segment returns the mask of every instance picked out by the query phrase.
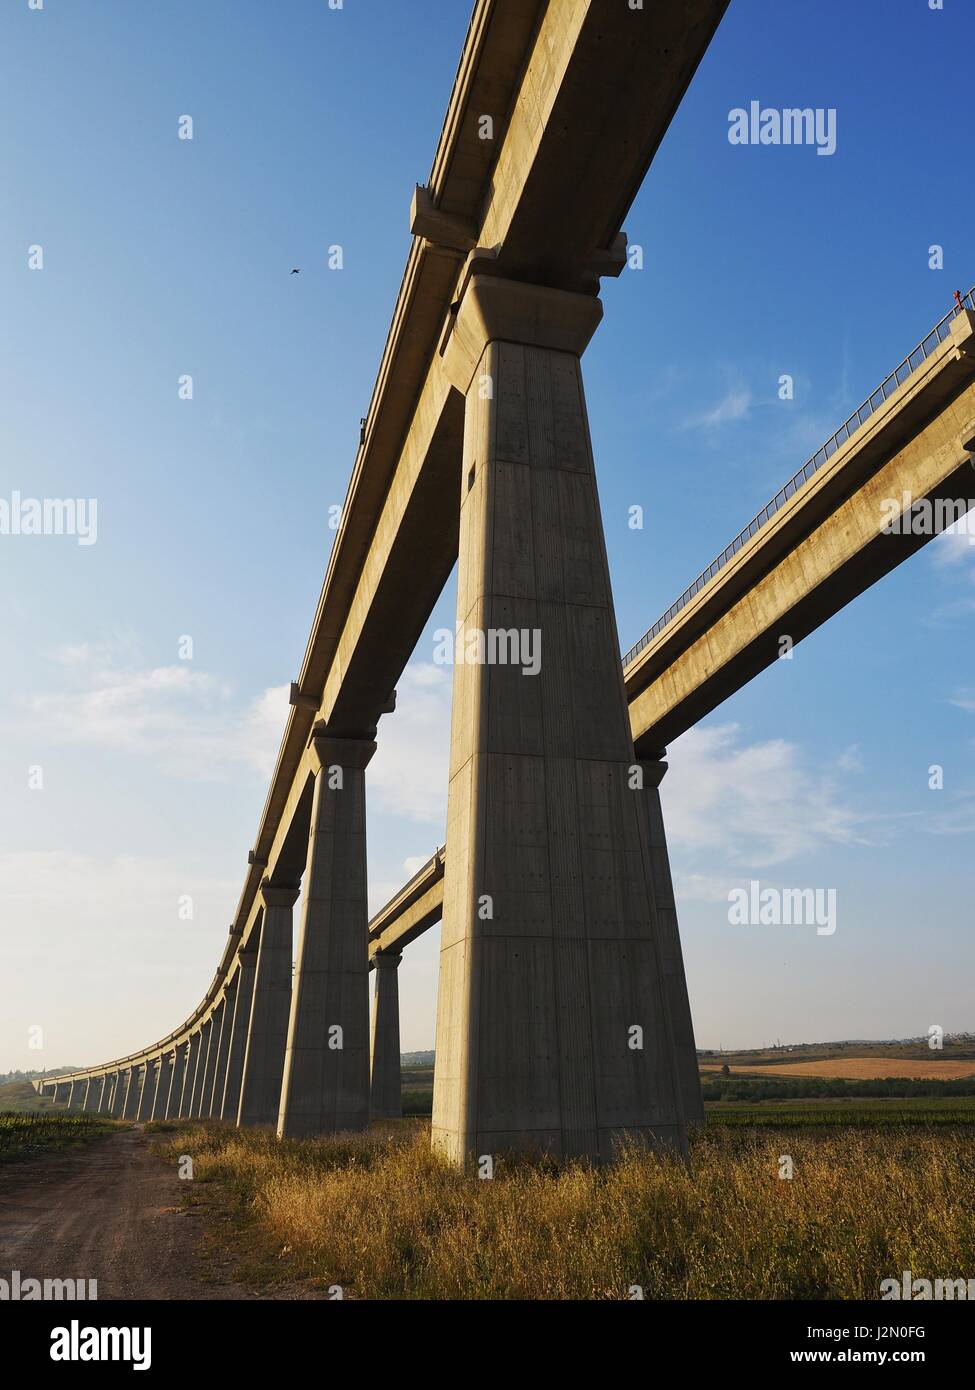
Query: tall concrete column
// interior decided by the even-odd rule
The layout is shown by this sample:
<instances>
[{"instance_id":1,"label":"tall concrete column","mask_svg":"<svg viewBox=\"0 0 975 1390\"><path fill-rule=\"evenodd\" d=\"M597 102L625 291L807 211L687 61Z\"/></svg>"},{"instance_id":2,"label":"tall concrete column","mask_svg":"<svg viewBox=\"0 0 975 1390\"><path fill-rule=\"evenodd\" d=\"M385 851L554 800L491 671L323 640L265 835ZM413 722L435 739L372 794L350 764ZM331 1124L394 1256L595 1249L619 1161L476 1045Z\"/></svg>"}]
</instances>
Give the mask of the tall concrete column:
<instances>
[{"instance_id":1,"label":"tall concrete column","mask_svg":"<svg viewBox=\"0 0 975 1390\"><path fill-rule=\"evenodd\" d=\"M191 1102L189 1114L193 1118L200 1118L205 1076L209 1057L212 1038L212 1018L208 1018L201 1024L199 1038L199 1047L195 1066Z\"/></svg>"},{"instance_id":2,"label":"tall concrete column","mask_svg":"<svg viewBox=\"0 0 975 1390\"><path fill-rule=\"evenodd\" d=\"M638 805L627 783L634 756L579 359L602 314L598 299L475 274L464 291L443 358L448 377L466 397L447 839L433 1114L433 1145L457 1163L511 1148L608 1160L623 1134L686 1151L686 1135L657 920L645 866Z\"/></svg>"},{"instance_id":3,"label":"tall concrete column","mask_svg":"<svg viewBox=\"0 0 975 1390\"><path fill-rule=\"evenodd\" d=\"M256 950L241 954L239 959L226 1078L218 1117L236 1123L239 1109L242 1074L252 1002L257 955Z\"/></svg>"},{"instance_id":4,"label":"tall concrete column","mask_svg":"<svg viewBox=\"0 0 975 1390\"><path fill-rule=\"evenodd\" d=\"M128 1069L122 1118L127 1119L134 1119L136 1116L141 1089L143 1067L139 1066L134 1066Z\"/></svg>"},{"instance_id":5,"label":"tall concrete column","mask_svg":"<svg viewBox=\"0 0 975 1390\"><path fill-rule=\"evenodd\" d=\"M239 1125L275 1125L279 1112L292 992L293 909L299 891L298 886L273 884L266 878L261 887L264 902L251 1010L243 1069L238 1120Z\"/></svg>"},{"instance_id":6,"label":"tall concrete column","mask_svg":"<svg viewBox=\"0 0 975 1390\"><path fill-rule=\"evenodd\" d=\"M136 1117L140 1121L146 1121L151 1118L159 1072L159 1065L158 1061L147 1061L143 1069L143 1076L140 1088Z\"/></svg>"},{"instance_id":7,"label":"tall concrete column","mask_svg":"<svg viewBox=\"0 0 975 1390\"><path fill-rule=\"evenodd\" d=\"M68 1084L68 1089L67 1106L69 1110L81 1109L81 1088L83 1083L72 1079Z\"/></svg>"},{"instance_id":8,"label":"tall concrete column","mask_svg":"<svg viewBox=\"0 0 975 1390\"><path fill-rule=\"evenodd\" d=\"M107 1079L104 1073L92 1079L92 1086L89 1095L87 1106L91 1113L100 1113L103 1105L105 1088Z\"/></svg>"},{"instance_id":9,"label":"tall concrete column","mask_svg":"<svg viewBox=\"0 0 975 1390\"><path fill-rule=\"evenodd\" d=\"M188 1048L188 1043L184 1041L175 1046L172 1056L172 1071L165 1113L165 1119L176 1119L180 1117Z\"/></svg>"},{"instance_id":10,"label":"tall concrete column","mask_svg":"<svg viewBox=\"0 0 975 1390\"><path fill-rule=\"evenodd\" d=\"M99 1108L99 1113L104 1114L111 1114L113 1109L115 1084L117 1077L117 1073L114 1072L106 1074L105 1083Z\"/></svg>"},{"instance_id":11,"label":"tall concrete column","mask_svg":"<svg viewBox=\"0 0 975 1390\"><path fill-rule=\"evenodd\" d=\"M213 1118L220 1118L221 1114L231 1031L233 1023L233 1013L237 984L237 975L225 988L225 993L218 1008L219 1018L219 1035L212 1084L208 1099L207 1115Z\"/></svg>"},{"instance_id":12,"label":"tall concrete column","mask_svg":"<svg viewBox=\"0 0 975 1390\"><path fill-rule=\"evenodd\" d=\"M199 1055L201 1038L199 1030L191 1034L186 1047L186 1053L180 1098L179 1117L188 1118L192 1115L191 1107L193 1090Z\"/></svg>"},{"instance_id":13,"label":"tall concrete column","mask_svg":"<svg viewBox=\"0 0 975 1390\"><path fill-rule=\"evenodd\" d=\"M371 1048L370 1112L373 1118L399 1118L402 1114L400 1030L399 1021L398 970L402 956L393 952L377 952L373 959L375 976Z\"/></svg>"},{"instance_id":14,"label":"tall concrete column","mask_svg":"<svg viewBox=\"0 0 975 1390\"><path fill-rule=\"evenodd\" d=\"M200 1105L200 1114L202 1118L209 1118L211 1114L214 1082L218 1057L224 1012L224 1001L222 1000L212 1011L210 1024L210 1037Z\"/></svg>"},{"instance_id":15,"label":"tall concrete column","mask_svg":"<svg viewBox=\"0 0 975 1390\"><path fill-rule=\"evenodd\" d=\"M155 1120L164 1119L167 1115L172 1078L173 1064L173 1052L166 1052L161 1055L159 1061L150 1119Z\"/></svg>"},{"instance_id":16,"label":"tall concrete column","mask_svg":"<svg viewBox=\"0 0 975 1390\"><path fill-rule=\"evenodd\" d=\"M113 1115L117 1118L122 1118L123 1116L130 1076L130 1071L126 1069L119 1069L117 1076L117 1083L115 1089L113 1104Z\"/></svg>"},{"instance_id":17,"label":"tall concrete column","mask_svg":"<svg viewBox=\"0 0 975 1390\"><path fill-rule=\"evenodd\" d=\"M205 1026L207 1030L206 1053L204 1062L197 1114L200 1118L209 1118L214 1073L218 1048L220 1019L217 1010L214 1010Z\"/></svg>"},{"instance_id":18,"label":"tall concrete column","mask_svg":"<svg viewBox=\"0 0 975 1390\"><path fill-rule=\"evenodd\" d=\"M280 1137L301 1137L367 1127L369 1118L368 916L366 862L365 769L377 746L369 739L335 738L324 731L315 734L312 744L316 770L298 949L277 1128Z\"/></svg>"},{"instance_id":19,"label":"tall concrete column","mask_svg":"<svg viewBox=\"0 0 975 1390\"><path fill-rule=\"evenodd\" d=\"M704 1124L704 1110L698 1061L679 932L679 927L659 787L669 766L661 757L651 760L641 759L639 765L642 772L649 870L659 925L665 984L672 1023L684 1112L688 1124Z\"/></svg>"},{"instance_id":20,"label":"tall concrete column","mask_svg":"<svg viewBox=\"0 0 975 1390\"><path fill-rule=\"evenodd\" d=\"M86 1112L89 1108L90 1101L93 1095L92 1089L94 1078L87 1077L84 1084L80 1108Z\"/></svg>"}]
</instances>

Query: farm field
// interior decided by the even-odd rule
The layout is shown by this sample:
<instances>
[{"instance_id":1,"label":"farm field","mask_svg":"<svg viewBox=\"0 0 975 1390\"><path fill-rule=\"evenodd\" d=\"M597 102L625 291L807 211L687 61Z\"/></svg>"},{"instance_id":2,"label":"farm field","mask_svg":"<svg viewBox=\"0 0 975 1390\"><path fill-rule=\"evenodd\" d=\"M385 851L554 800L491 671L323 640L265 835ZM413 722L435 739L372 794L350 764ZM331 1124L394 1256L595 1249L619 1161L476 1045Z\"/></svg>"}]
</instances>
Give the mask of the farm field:
<instances>
[{"instance_id":1,"label":"farm field","mask_svg":"<svg viewBox=\"0 0 975 1390\"><path fill-rule=\"evenodd\" d=\"M109 1122L85 1115L12 1113L0 1111L0 1164L25 1159L87 1143L107 1133L111 1127Z\"/></svg>"},{"instance_id":2,"label":"farm field","mask_svg":"<svg viewBox=\"0 0 975 1390\"><path fill-rule=\"evenodd\" d=\"M767 1063L760 1065L728 1064L732 1076L752 1076L766 1078L812 1077L863 1080L898 1078L917 1080L951 1080L975 1077L975 1060L954 1060L942 1059L918 1060L895 1057L839 1057L827 1060L778 1063ZM702 1073L720 1072L723 1064L716 1062L702 1062L699 1067Z\"/></svg>"}]
</instances>

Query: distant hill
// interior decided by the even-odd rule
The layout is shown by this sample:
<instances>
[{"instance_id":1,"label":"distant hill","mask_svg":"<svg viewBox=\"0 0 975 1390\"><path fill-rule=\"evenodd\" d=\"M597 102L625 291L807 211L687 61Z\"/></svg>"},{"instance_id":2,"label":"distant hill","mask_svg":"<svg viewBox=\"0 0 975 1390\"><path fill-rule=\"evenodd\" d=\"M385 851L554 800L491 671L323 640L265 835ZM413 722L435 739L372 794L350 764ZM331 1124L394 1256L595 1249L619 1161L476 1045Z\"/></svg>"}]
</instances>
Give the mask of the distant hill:
<instances>
[{"instance_id":1,"label":"distant hill","mask_svg":"<svg viewBox=\"0 0 975 1390\"><path fill-rule=\"evenodd\" d=\"M408 1067L432 1067L434 1064L435 1054L433 1050L423 1051L401 1053L401 1061L402 1065Z\"/></svg>"}]
</instances>

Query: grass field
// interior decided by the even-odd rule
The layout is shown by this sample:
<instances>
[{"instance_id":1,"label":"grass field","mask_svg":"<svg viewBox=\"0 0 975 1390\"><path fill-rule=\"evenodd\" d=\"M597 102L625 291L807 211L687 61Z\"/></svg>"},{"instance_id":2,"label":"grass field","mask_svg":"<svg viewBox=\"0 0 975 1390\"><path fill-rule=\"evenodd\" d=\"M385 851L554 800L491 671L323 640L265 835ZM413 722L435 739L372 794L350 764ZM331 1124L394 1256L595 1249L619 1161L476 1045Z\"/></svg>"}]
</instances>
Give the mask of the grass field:
<instances>
[{"instance_id":1,"label":"grass field","mask_svg":"<svg viewBox=\"0 0 975 1390\"><path fill-rule=\"evenodd\" d=\"M916 1277L975 1276L975 1136L948 1123L857 1127L847 1122L813 1129L791 1117L787 1130L728 1113L694 1135L690 1167L634 1148L602 1171L576 1164L501 1163L490 1182L455 1172L431 1155L427 1125L408 1120L359 1135L281 1144L270 1132L236 1131L213 1125L168 1126L157 1131L157 1144L170 1162L193 1155L196 1182L186 1184L186 1201L206 1203L222 1244L230 1239L245 1277L259 1286L302 1279L361 1298L626 1298L636 1284L648 1298L879 1298L879 1281L910 1268ZM793 1179L778 1176L785 1153L793 1159Z\"/></svg>"},{"instance_id":2,"label":"grass field","mask_svg":"<svg viewBox=\"0 0 975 1390\"><path fill-rule=\"evenodd\" d=\"M0 1112L25 1113L35 1113L50 1112L54 1106L50 1097L40 1098L29 1081L0 1083Z\"/></svg>"},{"instance_id":3,"label":"grass field","mask_svg":"<svg viewBox=\"0 0 975 1390\"><path fill-rule=\"evenodd\" d=\"M69 1148L90 1142L107 1132L110 1127L109 1123L89 1115L59 1113L47 1114L15 1113L0 1111L0 1164Z\"/></svg>"}]
</instances>

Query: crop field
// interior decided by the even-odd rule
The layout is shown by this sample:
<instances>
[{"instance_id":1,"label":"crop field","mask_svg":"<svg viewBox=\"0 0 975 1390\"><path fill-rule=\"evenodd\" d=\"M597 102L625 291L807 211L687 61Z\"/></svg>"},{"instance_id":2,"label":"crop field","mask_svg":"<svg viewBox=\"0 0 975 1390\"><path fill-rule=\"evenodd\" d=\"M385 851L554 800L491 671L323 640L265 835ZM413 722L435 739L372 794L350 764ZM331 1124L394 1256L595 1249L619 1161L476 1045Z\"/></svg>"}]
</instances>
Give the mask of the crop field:
<instances>
[{"instance_id":1,"label":"crop field","mask_svg":"<svg viewBox=\"0 0 975 1390\"><path fill-rule=\"evenodd\" d=\"M918 1060L869 1056L871 1057L847 1057L818 1061L771 1063L750 1066L739 1063L730 1068L732 1075L793 1078L811 1077L862 1080L897 1078L917 1080L950 1080L975 1077L975 1060L952 1060L942 1059ZM701 1073L720 1072L722 1064L715 1062L701 1063Z\"/></svg>"},{"instance_id":2,"label":"crop field","mask_svg":"<svg viewBox=\"0 0 975 1390\"><path fill-rule=\"evenodd\" d=\"M108 1131L109 1125L97 1117L79 1114L0 1112L0 1163L27 1158L89 1142Z\"/></svg>"}]
</instances>

